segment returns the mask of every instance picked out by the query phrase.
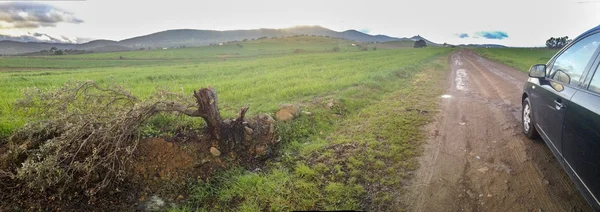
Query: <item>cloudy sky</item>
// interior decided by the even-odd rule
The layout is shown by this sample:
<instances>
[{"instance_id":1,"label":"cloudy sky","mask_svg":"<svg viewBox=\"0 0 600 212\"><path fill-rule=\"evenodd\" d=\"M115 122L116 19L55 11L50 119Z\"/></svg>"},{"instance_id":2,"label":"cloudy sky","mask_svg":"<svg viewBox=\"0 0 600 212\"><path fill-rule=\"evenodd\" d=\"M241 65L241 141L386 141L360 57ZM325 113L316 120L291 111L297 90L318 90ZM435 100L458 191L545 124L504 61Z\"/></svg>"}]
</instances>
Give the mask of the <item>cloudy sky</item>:
<instances>
[{"instance_id":1,"label":"cloudy sky","mask_svg":"<svg viewBox=\"0 0 600 212\"><path fill-rule=\"evenodd\" d=\"M338 31L349 29L355 29L372 34L382 34L398 37L419 35L439 43L493 43L514 46L542 46L547 38L554 36L565 36L574 37L588 29L600 24L600 0L401 0L378 0L360 1L338 0L308 0L298 1L276 0L176 0L162 1L110 0L60 1L47 1L0 2L0 35L34 35L47 34L55 37L86 38L119 40L169 29L212 29L217 30L271 28L282 28L300 25L319 25Z\"/></svg>"}]
</instances>

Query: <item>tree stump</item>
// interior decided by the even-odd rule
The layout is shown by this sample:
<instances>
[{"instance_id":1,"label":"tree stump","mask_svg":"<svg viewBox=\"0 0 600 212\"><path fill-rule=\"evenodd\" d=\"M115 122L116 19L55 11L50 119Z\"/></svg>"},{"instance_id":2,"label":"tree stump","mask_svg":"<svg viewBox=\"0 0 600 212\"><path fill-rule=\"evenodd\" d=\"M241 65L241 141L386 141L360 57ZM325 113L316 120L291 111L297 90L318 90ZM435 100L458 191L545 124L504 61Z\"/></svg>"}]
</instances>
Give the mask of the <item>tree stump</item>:
<instances>
[{"instance_id":1,"label":"tree stump","mask_svg":"<svg viewBox=\"0 0 600 212\"><path fill-rule=\"evenodd\" d=\"M273 140L274 130L273 132L274 121L264 118L256 117L246 120L245 116L249 108L246 106L242 107L238 115L235 119L223 119L220 114L218 106L218 99L216 89L212 88L203 88L197 91L194 91L194 95L198 108L195 113L206 121L207 125L206 132L210 137L212 142L212 146L216 148L224 155L233 155L237 158L244 161L248 161L258 157L264 156L271 152L272 146L275 144Z\"/></svg>"}]
</instances>

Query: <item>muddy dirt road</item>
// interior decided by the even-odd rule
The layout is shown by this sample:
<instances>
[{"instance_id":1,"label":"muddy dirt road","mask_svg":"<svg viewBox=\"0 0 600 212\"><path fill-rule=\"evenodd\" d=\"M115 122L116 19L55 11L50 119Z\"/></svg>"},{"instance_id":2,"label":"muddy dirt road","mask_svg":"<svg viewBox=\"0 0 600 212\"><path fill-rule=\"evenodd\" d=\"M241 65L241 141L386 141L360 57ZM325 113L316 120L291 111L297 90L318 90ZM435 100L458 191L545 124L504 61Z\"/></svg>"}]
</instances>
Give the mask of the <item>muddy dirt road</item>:
<instances>
[{"instance_id":1,"label":"muddy dirt road","mask_svg":"<svg viewBox=\"0 0 600 212\"><path fill-rule=\"evenodd\" d=\"M541 140L535 141L529 140L522 135L520 126L521 94L524 82L527 78L526 74L514 69L483 58L468 50L462 50L453 54L450 59L452 70L448 77L446 95L442 96L441 111L434 122L428 125L429 137L423 155L419 158L421 166L414 176L403 201L409 211L592 211L577 190L550 151Z\"/></svg>"}]
</instances>

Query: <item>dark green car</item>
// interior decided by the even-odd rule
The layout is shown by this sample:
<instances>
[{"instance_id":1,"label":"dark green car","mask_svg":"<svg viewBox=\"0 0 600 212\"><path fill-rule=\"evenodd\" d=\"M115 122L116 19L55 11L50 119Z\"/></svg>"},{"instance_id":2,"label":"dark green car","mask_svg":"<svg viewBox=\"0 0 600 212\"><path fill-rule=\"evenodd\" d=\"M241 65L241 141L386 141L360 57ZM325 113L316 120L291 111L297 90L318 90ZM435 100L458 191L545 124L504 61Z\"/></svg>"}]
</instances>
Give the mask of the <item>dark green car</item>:
<instances>
[{"instance_id":1,"label":"dark green car","mask_svg":"<svg viewBox=\"0 0 600 212\"><path fill-rule=\"evenodd\" d=\"M580 35L556 54L547 64L540 64L532 66L529 72L529 79L525 85L522 97L522 113L523 133L530 138L541 137L546 143L587 200L596 211L600 210L600 141L600 56L600 25Z\"/></svg>"}]
</instances>

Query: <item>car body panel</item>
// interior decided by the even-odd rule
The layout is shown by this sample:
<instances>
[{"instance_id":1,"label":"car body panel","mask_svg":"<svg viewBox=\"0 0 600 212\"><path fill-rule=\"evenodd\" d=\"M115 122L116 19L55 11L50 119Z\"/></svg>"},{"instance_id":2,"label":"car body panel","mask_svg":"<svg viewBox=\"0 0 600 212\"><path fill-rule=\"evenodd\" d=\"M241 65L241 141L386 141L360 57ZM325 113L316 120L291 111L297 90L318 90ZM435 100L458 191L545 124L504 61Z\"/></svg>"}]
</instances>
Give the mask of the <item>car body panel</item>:
<instances>
[{"instance_id":1,"label":"car body panel","mask_svg":"<svg viewBox=\"0 0 600 212\"><path fill-rule=\"evenodd\" d=\"M563 156L571 168L576 171L577 175L589 191L597 198L600 194L600 179L597 177L600 176L600 95L591 92L581 91L575 94L572 99L573 103L569 107L566 113L563 132Z\"/></svg>"}]
</instances>

